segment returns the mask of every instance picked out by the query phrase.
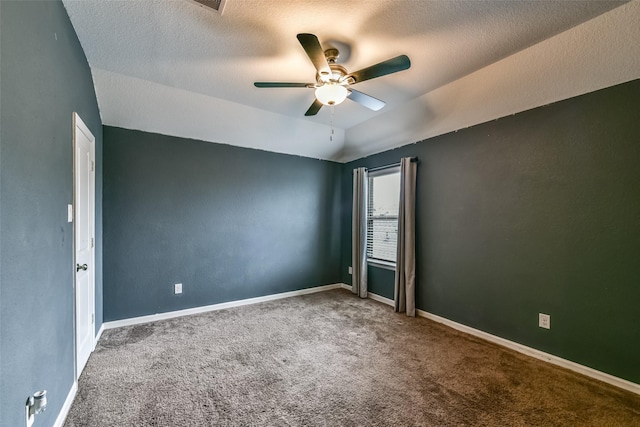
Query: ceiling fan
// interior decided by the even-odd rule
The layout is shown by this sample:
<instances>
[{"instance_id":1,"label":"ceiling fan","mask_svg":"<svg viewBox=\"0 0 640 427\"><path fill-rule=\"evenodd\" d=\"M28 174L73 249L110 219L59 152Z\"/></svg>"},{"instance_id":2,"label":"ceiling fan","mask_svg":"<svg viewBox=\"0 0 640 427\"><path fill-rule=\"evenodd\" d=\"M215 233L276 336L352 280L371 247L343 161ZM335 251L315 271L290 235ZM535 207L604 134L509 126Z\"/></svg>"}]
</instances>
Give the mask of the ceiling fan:
<instances>
[{"instance_id":1,"label":"ceiling fan","mask_svg":"<svg viewBox=\"0 0 640 427\"><path fill-rule=\"evenodd\" d=\"M311 116L316 115L323 105L333 106L339 104L348 98L374 111L378 111L384 106L385 102L351 88L350 86L361 82L408 69L410 65L410 59L404 54L360 70L350 73L341 65L336 63L339 53L337 49L331 47L324 52L316 35L303 33L296 35L298 39L317 71L315 83L258 82L253 83L258 88L314 88L316 98L310 108L306 111L305 116Z\"/></svg>"}]
</instances>

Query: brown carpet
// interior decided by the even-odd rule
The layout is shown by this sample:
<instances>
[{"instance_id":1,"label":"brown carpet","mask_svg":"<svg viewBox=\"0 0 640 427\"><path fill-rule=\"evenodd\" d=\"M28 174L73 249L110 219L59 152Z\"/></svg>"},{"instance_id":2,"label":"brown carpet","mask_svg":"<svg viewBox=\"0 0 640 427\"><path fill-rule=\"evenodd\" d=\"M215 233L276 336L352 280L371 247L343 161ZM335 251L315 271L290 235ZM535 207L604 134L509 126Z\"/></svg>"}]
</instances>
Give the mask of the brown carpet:
<instances>
[{"instance_id":1,"label":"brown carpet","mask_svg":"<svg viewBox=\"0 0 640 427\"><path fill-rule=\"evenodd\" d=\"M361 300L343 289L174 319L105 331L79 381L79 391L64 426L215 426L219 425L302 426L640 426L640 396L486 342L428 320L393 313L392 308L370 300Z\"/></svg>"}]
</instances>

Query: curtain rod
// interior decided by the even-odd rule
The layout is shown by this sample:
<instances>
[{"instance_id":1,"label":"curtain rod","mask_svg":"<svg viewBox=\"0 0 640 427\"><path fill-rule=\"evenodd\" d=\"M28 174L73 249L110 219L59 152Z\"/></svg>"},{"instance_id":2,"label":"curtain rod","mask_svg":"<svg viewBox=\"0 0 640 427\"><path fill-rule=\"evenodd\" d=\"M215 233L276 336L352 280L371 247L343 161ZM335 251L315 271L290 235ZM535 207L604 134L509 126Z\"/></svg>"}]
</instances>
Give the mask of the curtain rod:
<instances>
[{"instance_id":1,"label":"curtain rod","mask_svg":"<svg viewBox=\"0 0 640 427\"><path fill-rule=\"evenodd\" d=\"M391 164L378 167L369 169L366 170L369 172L385 169L389 168L396 167L400 166L401 163L399 162L397 163ZM411 160L412 163L418 161L418 157L412 157Z\"/></svg>"}]
</instances>

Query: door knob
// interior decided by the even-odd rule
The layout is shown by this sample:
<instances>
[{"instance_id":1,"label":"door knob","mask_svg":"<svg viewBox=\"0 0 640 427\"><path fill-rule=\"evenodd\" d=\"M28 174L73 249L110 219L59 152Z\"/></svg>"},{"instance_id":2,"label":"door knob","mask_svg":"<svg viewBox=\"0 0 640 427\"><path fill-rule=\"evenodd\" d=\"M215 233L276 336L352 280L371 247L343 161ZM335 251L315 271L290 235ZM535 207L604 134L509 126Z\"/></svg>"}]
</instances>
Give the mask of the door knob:
<instances>
[{"instance_id":1,"label":"door knob","mask_svg":"<svg viewBox=\"0 0 640 427\"><path fill-rule=\"evenodd\" d=\"M77 272L81 270L86 271L88 269L88 265L86 264L82 264L84 265L77 264L76 269Z\"/></svg>"}]
</instances>

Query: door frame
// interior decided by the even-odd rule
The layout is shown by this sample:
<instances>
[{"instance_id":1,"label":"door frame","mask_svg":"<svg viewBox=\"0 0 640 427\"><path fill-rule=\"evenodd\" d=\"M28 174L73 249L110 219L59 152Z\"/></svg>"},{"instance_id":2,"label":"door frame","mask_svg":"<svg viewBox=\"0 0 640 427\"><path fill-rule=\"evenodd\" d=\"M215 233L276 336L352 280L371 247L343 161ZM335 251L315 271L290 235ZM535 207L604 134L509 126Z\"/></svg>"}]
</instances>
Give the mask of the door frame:
<instances>
[{"instance_id":1,"label":"door frame","mask_svg":"<svg viewBox=\"0 0 640 427\"><path fill-rule=\"evenodd\" d=\"M76 246L78 203L77 188L77 182L79 175L76 169L77 160L76 156L77 150L77 132L79 131L86 135L90 141L90 150L93 172L90 177L89 188L91 189L92 199L89 203L89 217L92 240L90 255L90 261L91 265L90 272L90 312L92 320L91 325L91 350L95 349L96 342L95 321L95 292L96 280L95 257L95 204L96 200L95 173L95 137L79 116L77 112L73 112L73 131L72 133L73 145L73 228L72 246L73 248L73 261L72 265L73 279L73 310L74 326L73 330L74 350L74 376L76 383L80 375L78 364L79 359L78 355L77 322L77 307L78 303L77 299L76 266Z\"/></svg>"}]
</instances>

